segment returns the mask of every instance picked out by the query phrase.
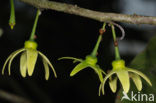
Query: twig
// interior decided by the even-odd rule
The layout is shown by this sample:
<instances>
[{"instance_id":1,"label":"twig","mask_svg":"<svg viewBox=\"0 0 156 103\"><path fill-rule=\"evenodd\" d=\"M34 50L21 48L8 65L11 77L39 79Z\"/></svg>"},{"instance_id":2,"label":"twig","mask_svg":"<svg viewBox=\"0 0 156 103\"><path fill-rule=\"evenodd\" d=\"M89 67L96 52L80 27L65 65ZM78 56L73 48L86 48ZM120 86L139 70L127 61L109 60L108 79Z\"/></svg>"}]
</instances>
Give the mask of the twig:
<instances>
[{"instance_id":1,"label":"twig","mask_svg":"<svg viewBox=\"0 0 156 103\"><path fill-rule=\"evenodd\" d=\"M0 98L1 98L13 103L32 103L32 102L22 97L9 93L2 90L0 90Z\"/></svg>"},{"instance_id":2,"label":"twig","mask_svg":"<svg viewBox=\"0 0 156 103\"><path fill-rule=\"evenodd\" d=\"M36 0L18 0L23 2L29 4L38 8L45 9L49 9L58 11L66 13L78 15L84 17L85 17L103 22L115 21L127 23L136 24L147 24L156 25L156 17L146 16L134 15L130 15L114 13L107 13L95 11L83 8L78 7L77 5L73 5L69 4L56 2L52 1Z\"/></svg>"}]
</instances>

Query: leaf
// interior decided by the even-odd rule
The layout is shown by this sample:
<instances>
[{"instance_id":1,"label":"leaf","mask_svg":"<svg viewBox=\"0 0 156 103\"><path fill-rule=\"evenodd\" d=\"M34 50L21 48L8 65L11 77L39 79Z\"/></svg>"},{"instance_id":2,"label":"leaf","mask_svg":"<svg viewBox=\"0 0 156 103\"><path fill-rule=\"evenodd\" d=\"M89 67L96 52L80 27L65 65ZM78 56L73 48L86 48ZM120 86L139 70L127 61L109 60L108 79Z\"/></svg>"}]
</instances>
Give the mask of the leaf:
<instances>
[{"instance_id":1,"label":"leaf","mask_svg":"<svg viewBox=\"0 0 156 103\"><path fill-rule=\"evenodd\" d=\"M142 92L141 90L140 94L156 94L156 88L155 90L156 84L156 76L155 78L156 72L156 36L152 38L148 44L145 50L136 56L132 61L129 67L134 68L137 70L141 71L142 72L151 80L152 86L150 86L141 76L142 82ZM120 89L117 95L116 101L115 103L139 103L135 101L130 101L124 100L121 102L121 99L123 95L122 92L122 90ZM129 97L131 97L131 91L134 91L136 94L138 91L136 86L135 86L133 82L131 82L131 86L130 90L128 94ZM156 100L156 95L154 99ZM144 102L146 102L145 100Z\"/></svg>"}]
</instances>

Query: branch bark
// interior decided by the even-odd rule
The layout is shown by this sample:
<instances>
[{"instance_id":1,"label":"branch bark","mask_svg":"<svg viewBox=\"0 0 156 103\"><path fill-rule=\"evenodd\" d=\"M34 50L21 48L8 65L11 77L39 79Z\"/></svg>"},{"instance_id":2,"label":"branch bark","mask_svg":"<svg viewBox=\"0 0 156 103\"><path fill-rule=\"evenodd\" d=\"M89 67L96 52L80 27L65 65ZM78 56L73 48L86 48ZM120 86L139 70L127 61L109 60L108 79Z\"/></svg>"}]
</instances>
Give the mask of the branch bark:
<instances>
[{"instance_id":1,"label":"branch bark","mask_svg":"<svg viewBox=\"0 0 156 103\"><path fill-rule=\"evenodd\" d=\"M79 7L77 5L73 5L64 3L60 3L52 1L38 0L18 0L20 1L28 4L38 8L45 9L49 9L62 12L66 13L73 14L80 16L89 18L95 20L102 22L107 22L114 21L127 23L136 24L147 24L156 25L156 17L147 16L135 15L130 15L114 13L107 13L95 11Z\"/></svg>"}]
</instances>

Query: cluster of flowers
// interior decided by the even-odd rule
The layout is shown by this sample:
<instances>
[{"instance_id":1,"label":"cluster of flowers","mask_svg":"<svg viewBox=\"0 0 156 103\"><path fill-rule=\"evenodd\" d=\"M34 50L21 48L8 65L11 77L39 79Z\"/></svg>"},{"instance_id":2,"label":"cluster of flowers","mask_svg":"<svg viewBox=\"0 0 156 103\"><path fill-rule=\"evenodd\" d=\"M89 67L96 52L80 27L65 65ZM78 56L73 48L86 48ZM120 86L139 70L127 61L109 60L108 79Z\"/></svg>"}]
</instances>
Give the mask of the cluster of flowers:
<instances>
[{"instance_id":1,"label":"cluster of flowers","mask_svg":"<svg viewBox=\"0 0 156 103\"><path fill-rule=\"evenodd\" d=\"M130 80L128 79L132 78L139 92L140 91L142 90L142 82L140 77L141 77L146 80L149 85L152 86L152 84L146 75L145 75L141 72L137 70L130 68L126 67L125 65L125 61L122 59L120 59L120 55L119 53L117 41L115 31L114 25L111 25L114 42L115 48L115 59L112 63L112 65L113 69L108 72L110 73L106 73L100 68L101 67L97 64L98 60L97 56L96 56L99 45L102 38L102 35L105 31L105 24L106 26L105 22L104 25L102 29L100 29L100 34L94 49L93 50L91 54L86 56L85 60L79 59L80 58L68 57L63 57L59 59L70 59L74 60L74 64L76 62L80 62L73 70L70 74L70 76L73 76L80 71L88 67L93 69L98 76L101 83L100 82L99 91L99 95L100 95L102 91L103 96L104 94L104 87L107 80L108 78L109 80L109 85L112 91L113 92L115 93L117 89L117 79L119 78L120 81L122 85L123 89L125 93L129 93L128 92L130 88ZM112 74L116 74L118 76L116 76Z\"/></svg>"},{"instance_id":2,"label":"cluster of flowers","mask_svg":"<svg viewBox=\"0 0 156 103\"><path fill-rule=\"evenodd\" d=\"M109 85L112 91L112 92L116 92L117 88L117 79L119 79L122 85L123 89L126 93L128 93L130 86L130 80L128 79L132 78L139 92L140 91L142 90L142 82L140 77L141 77L146 80L149 85L152 86L152 84L146 75L145 75L141 72L131 68L126 67L125 65L125 61L122 59L120 57L117 40L116 37L115 29L113 24L110 24L112 29L113 38L115 47L115 59L112 63L112 65L113 69L108 73L104 72L102 68L96 63L98 62L97 53L100 43L102 39L102 36L105 31L106 22L103 26L100 30L100 34L98 38L97 42L91 54L87 55L84 60L82 59L71 57L65 57L59 58L59 60L66 59L72 59L74 63L79 62L79 64L77 64L70 74L70 76L73 76L82 70L86 68L92 68L98 76L100 81L99 92L99 96L101 93L104 94L104 87L107 80L108 78L109 80ZM51 67L55 77L57 77L56 73L54 68L47 57L44 54L37 50L37 44L34 40L34 36L38 19L39 16L41 12L38 9L37 13L33 28L32 33L29 40L25 42L24 46L25 47L14 52L9 56L4 64L2 72L3 75L4 73L4 71L7 64L8 62L8 70L9 76L11 73L11 69L10 71L12 61L16 56L22 52L22 54L20 58L20 70L22 77L26 77L27 73L28 73L29 76L32 76L34 70L38 55L40 55L42 58L43 63L45 70L45 79L48 80L49 78L49 66ZM14 9L11 13L11 15L9 23L12 30L15 23ZM11 3L13 3L13 0L11 0ZM116 76L114 75L112 74L116 74Z\"/></svg>"}]
</instances>

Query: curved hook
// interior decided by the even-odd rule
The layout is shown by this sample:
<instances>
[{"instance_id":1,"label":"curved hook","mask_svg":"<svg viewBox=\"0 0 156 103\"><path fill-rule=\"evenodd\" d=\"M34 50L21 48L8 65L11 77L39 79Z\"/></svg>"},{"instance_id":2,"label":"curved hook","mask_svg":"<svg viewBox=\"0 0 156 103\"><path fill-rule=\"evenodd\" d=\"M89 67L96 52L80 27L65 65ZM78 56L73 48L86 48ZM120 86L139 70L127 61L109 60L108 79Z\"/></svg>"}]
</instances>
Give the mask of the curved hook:
<instances>
[{"instance_id":1,"label":"curved hook","mask_svg":"<svg viewBox=\"0 0 156 103\"><path fill-rule=\"evenodd\" d=\"M120 29L122 33L122 35L119 39L118 37L117 40L123 40L125 36L125 32L122 26L114 22L111 22L109 23L114 25Z\"/></svg>"}]
</instances>

